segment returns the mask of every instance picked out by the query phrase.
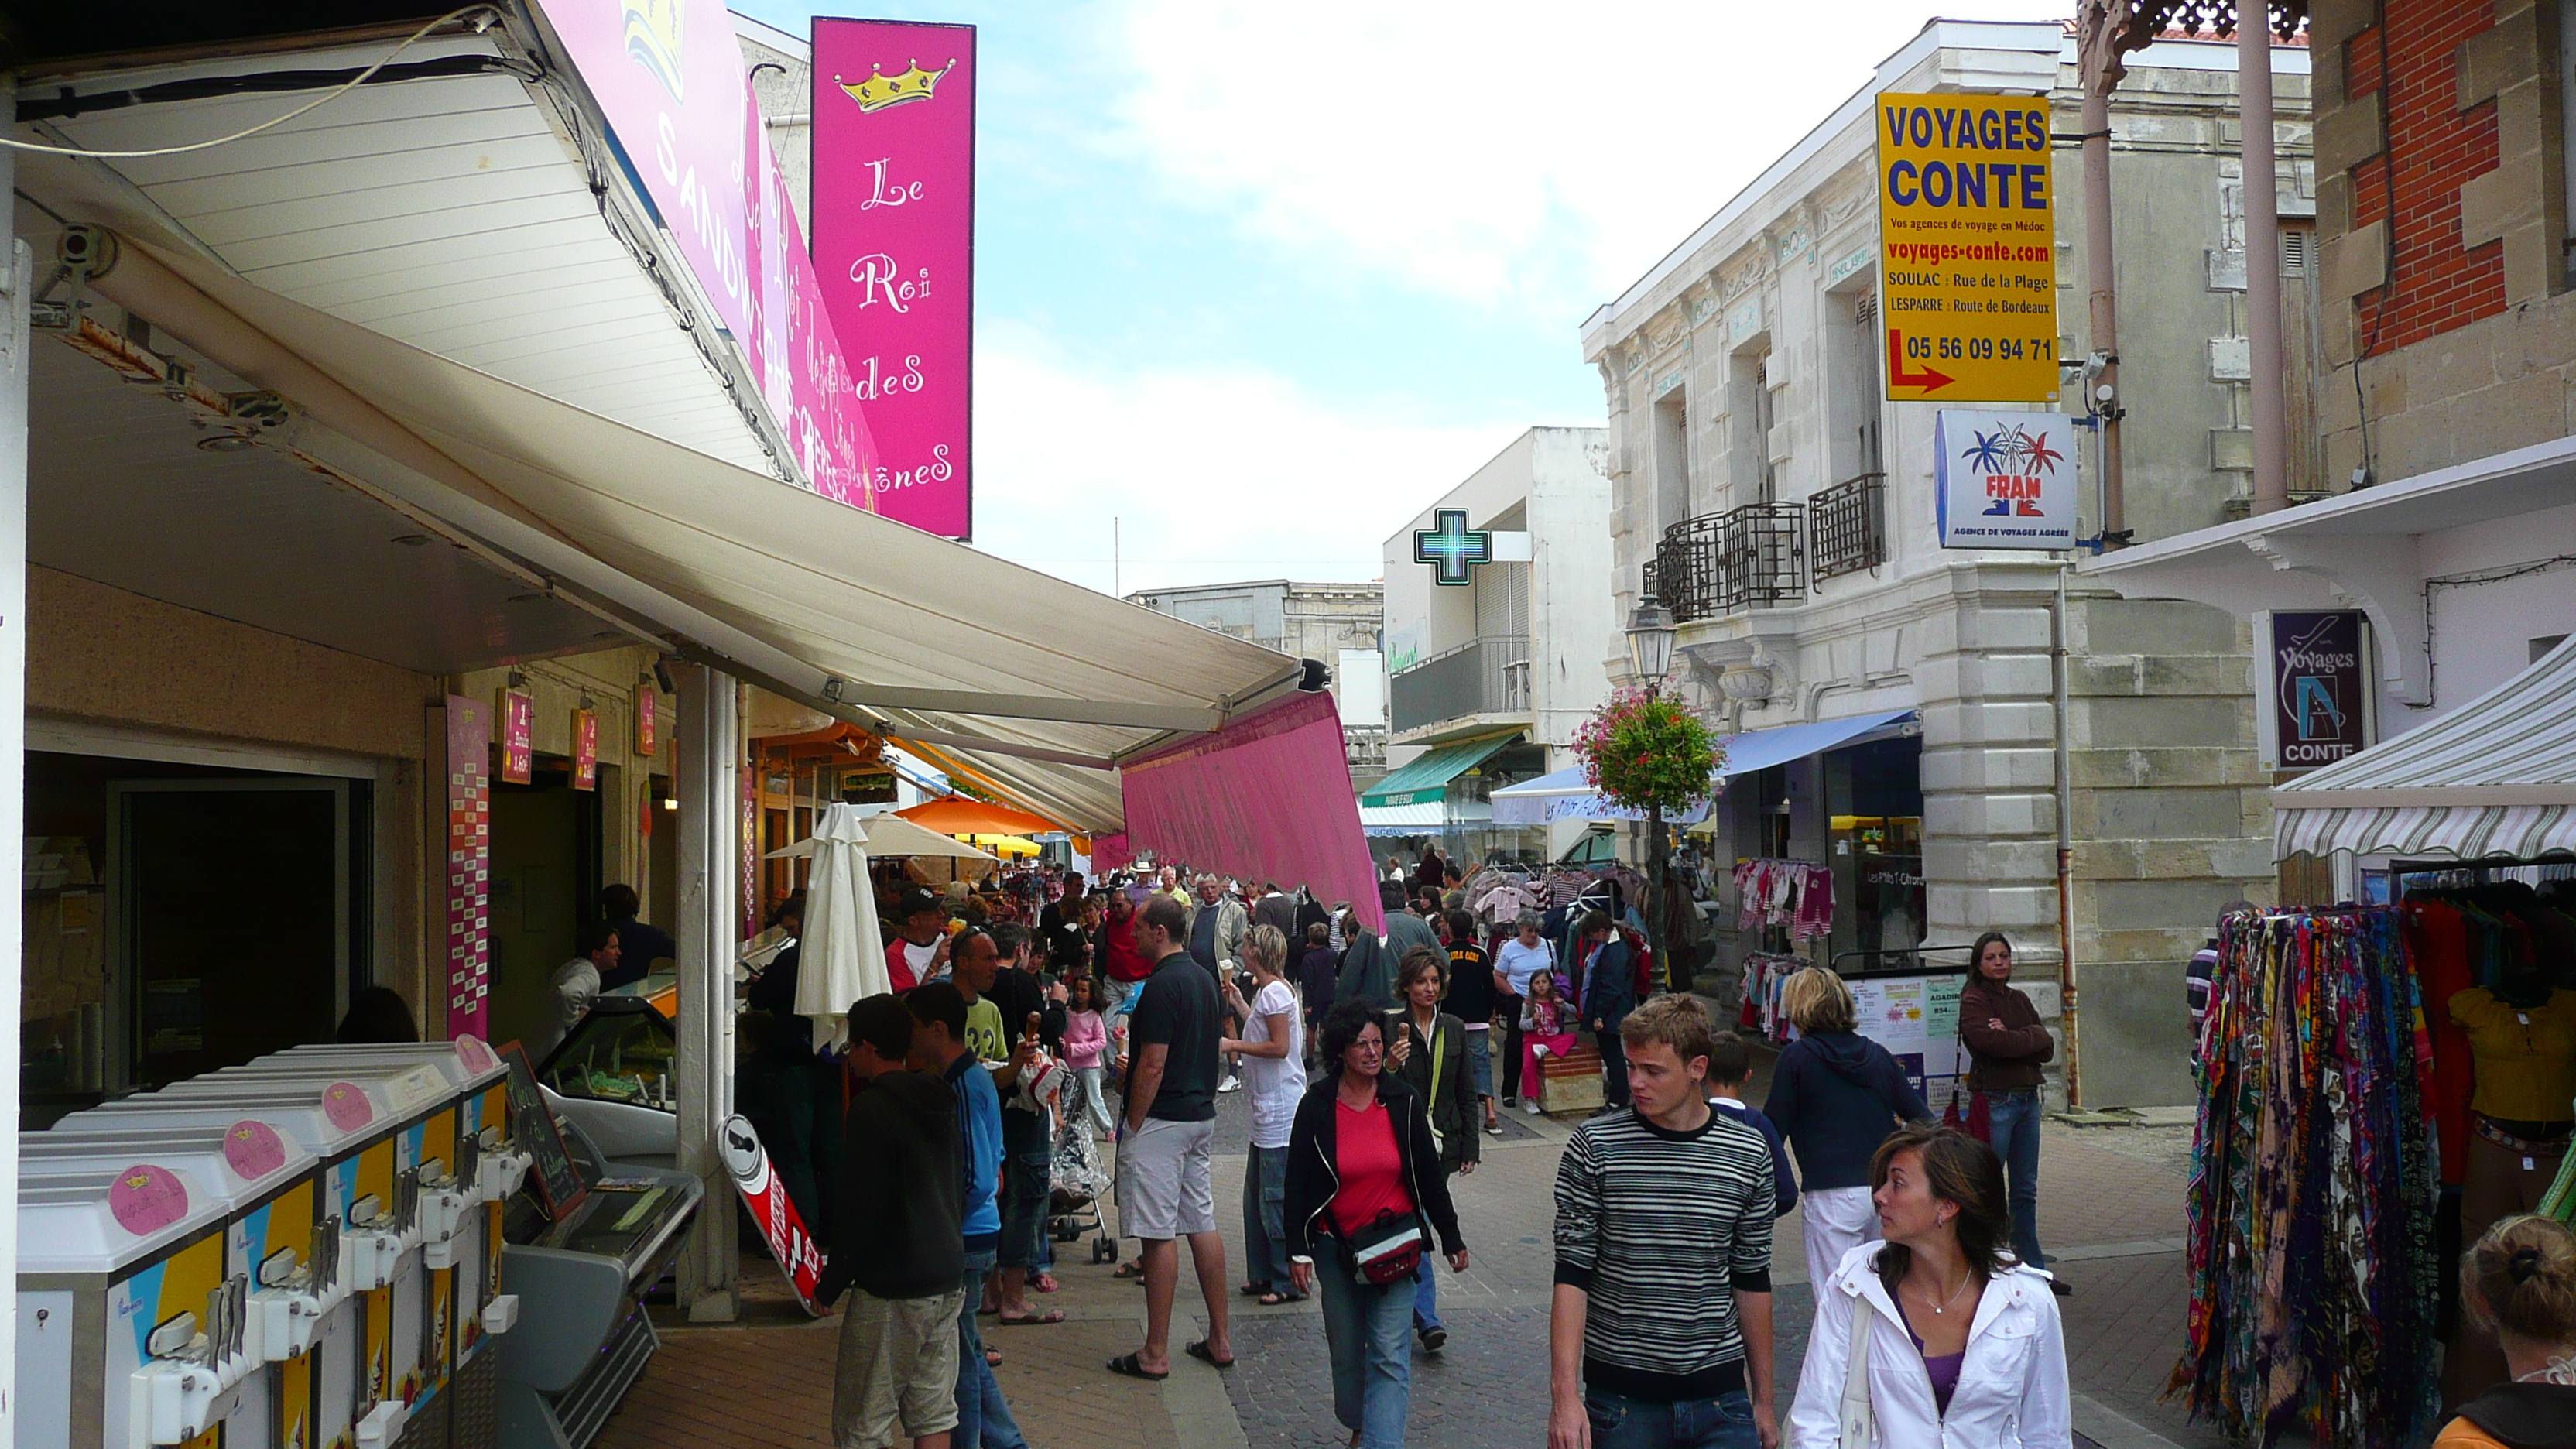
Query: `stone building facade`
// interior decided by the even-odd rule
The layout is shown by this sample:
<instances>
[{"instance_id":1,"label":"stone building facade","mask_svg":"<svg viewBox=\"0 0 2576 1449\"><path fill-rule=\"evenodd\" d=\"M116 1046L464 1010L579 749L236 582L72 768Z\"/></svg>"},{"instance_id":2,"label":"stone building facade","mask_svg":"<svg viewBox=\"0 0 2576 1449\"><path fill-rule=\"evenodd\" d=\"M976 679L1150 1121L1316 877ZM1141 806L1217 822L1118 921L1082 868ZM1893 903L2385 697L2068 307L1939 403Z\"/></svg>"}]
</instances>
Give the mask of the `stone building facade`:
<instances>
[{"instance_id":1,"label":"stone building facade","mask_svg":"<svg viewBox=\"0 0 2576 1449\"><path fill-rule=\"evenodd\" d=\"M2187 603L2134 603L2076 581L2053 555L1940 549L1933 519L1934 403L1885 403L1872 98L1881 90L2045 94L2061 138L2079 130L2073 48L2058 25L1933 22L1856 95L1583 330L1607 391L1612 448L1614 579L1622 618L1649 587L1683 614L1675 683L1725 733L1823 725L1837 746L1730 779L1705 837L1714 860L1776 856L1830 864L1838 887L1834 934L1805 948L1851 969L1905 959L1852 953L1965 944L1989 928L2013 940L2023 983L2053 1022L2075 1026L2086 1106L2187 1101L2187 1028L2179 977L2224 904L2268 891L2268 831L2246 674L2249 637L2241 620ZM2243 205L2231 46L2164 42L2137 56L2113 102L2115 247L2126 306L2121 341L2128 521L2142 539L2213 525L2245 509L2251 458L2245 411ZM2055 168L2059 356L2086 356L2082 177L2072 145L2059 145ZM2275 63L2284 225L2299 230L2313 175L2306 160L2304 53L2284 47ZM2075 1022L2060 1019L2057 645L2063 643ZM1732 898L1718 914L1716 985L1763 934L1736 931ZM2088 455L2082 523L2096 531ZM2065 401L2027 405L2080 411L2071 370Z\"/></svg>"},{"instance_id":2,"label":"stone building facade","mask_svg":"<svg viewBox=\"0 0 2576 1449\"><path fill-rule=\"evenodd\" d=\"M1130 602L1300 658L1318 660L1332 672L1331 686L1343 703L1345 749L1355 782L1366 784L1385 772L1389 738L1384 719L1385 673L1380 643L1384 585L1379 582L1299 582L1275 579L1137 591L1126 596Z\"/></svg>"}]
</instances>

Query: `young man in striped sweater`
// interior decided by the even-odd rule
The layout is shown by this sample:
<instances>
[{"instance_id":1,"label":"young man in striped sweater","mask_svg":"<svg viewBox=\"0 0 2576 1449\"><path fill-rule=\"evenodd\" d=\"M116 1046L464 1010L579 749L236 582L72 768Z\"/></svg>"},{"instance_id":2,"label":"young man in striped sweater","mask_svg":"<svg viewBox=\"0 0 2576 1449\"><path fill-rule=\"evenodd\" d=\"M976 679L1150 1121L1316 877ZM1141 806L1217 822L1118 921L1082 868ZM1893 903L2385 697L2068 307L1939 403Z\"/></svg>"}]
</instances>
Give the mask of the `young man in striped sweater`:
<instances>
[{"instance_id":1,"label":"young man in striped sweater","mask_svg":"<svg viewBox=\"0 0 2576 1449\"><path fill-rule=\"evenodd\" d=\"M1665 996L1639 1007L1619 1025L1630 1073L1632 1107L1594 1118L1576 1131L1561 1157L1556 1187L1556 1268L1551 1324L1551 1449L1771 1449L1779 1443L1772 1384L1771 1243L1776 1202L1770 1146L1757 1130L1710 1107L1705 1083L1714 1036L1705 1010L1690 996Z\"/></svg>"}]
</instances>

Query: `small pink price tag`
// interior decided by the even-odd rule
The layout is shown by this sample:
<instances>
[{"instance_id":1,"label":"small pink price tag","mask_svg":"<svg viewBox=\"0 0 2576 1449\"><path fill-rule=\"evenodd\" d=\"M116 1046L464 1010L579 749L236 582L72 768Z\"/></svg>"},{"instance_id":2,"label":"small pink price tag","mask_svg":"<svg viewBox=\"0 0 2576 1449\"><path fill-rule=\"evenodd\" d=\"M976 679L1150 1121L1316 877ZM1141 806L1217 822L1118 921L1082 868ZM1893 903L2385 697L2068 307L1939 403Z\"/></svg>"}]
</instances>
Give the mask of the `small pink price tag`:
<instances>
[{"instance_id":1,"label":"small pink price tag","mask_svg":"<svg viewBox=\"0 0 2576 1449\"><path fill-rule=\"evenodd\" d=\"M323 1106L327 1121L344 1131L354 1131L372 1124L375 1113L363 1090L354 1084L343 1081L331 1083L324 1091Z\"/></svg>"},{"instance_id":2,"label":"small pink price tag","mask_svg":"<svg viewBox=\"0 0 2576 1449\"><path fill-rule=\"evenodd\" d=\"M491 1070L500 1064L497 1055L483 1039L469 1034L459 1034L453 1042L461 1063L471 1072L480 1073Z\"/></svg>"},{"instance_id":3,"label":"small pink price tag","mask_svg":"<svg viewBox=\"0 0 2576 1449\"><path fill-rule=\"evenodd\" d=\"M188 1195L184 1183L171 1171L154 1165L139 1164L124 1170L110 1186L108 1201L112 1215L123 1228L137 1236L145 1236L182 1220L188 1212Z\"/></svg>"},{"instance_id":4,"label":"small pink price tag","mask_svg":"<svg viewBox=\"0 0 2576 1449\"><path fill-rule=\"evenodd\" d=\"M236 1173L246 1179L259 1179L280 1169L286 1161L285 1147L278 1133L266 1123L254 1120L244 1120L233 1125L226 1133L223 1149L226 1160Z\"/></svg>"}]
</instances>

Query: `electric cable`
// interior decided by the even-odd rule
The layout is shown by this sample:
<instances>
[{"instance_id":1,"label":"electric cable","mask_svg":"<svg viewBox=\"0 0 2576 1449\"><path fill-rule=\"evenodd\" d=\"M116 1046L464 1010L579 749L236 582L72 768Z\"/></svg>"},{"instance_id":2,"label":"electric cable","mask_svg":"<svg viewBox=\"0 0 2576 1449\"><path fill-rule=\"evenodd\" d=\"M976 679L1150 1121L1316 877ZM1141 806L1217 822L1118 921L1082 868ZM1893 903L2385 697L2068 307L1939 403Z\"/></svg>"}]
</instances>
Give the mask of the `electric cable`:
<instances>
[{"instance_id":1,"label":"electric cable","mask_svg":"<svg viewBox=\"0 0 2576 1449\"><path fill-rule=\"evenodd\" d=\"M47 145L0 135L0 145L14 150L89 159L134 159L191 153L247 138L308 114L369 80L416 43L443 25L474 15L491 15L494 9L488 4L477 4L451 11L427 23L355 77L294 110L230 135L182 145L136 150L101 150Z\"/></svg>"}]
</instances>

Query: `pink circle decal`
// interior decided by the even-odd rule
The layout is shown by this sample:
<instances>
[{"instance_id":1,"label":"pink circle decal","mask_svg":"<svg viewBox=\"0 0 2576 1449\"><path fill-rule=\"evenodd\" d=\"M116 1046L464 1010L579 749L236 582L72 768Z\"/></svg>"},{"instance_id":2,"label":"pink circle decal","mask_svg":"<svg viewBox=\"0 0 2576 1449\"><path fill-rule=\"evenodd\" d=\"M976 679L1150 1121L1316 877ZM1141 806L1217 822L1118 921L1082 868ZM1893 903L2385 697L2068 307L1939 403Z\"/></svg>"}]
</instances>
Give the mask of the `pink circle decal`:
<instances>
[{"instance_id":1,"label":"pink circle decal","mask_svg":"<svg viewBox=\"0 0 2576 1449\"><path fill-rule=\"evenodd\" d=\"M324 1090L322 1106L327 1119L332 1125L345 1131L361 1129L372 1123L375 1113L362 1089L350 1082L341 1081L329 1084Z\"/></svg>"},{"instance_id":2,"label":"pink circle decal","mask_svg":"<svg viewBox=\"0 0 2576 1449\"><path fill-rule=\"evenodd\" d=\"M137 1236L145 1236L183 1220L188 1210L188 1196L184 1183L170 1170L147 1164L137 1164L120 1173L109 1189L108 1200L112 1215L121 1226Z\"/></svg>"},{"instance_id":3,"label":"pink circle decal","mask_svg":"<svg viewBox=\"0 0 2576 1449\"><path fill-rule=\"evenodd\" d=\"M236 1123L227 1131L223 1146L224 1156L233 1170L245 1179L259 1179L282 1168L286 1160L285 1147L278 1133L266 1123L255 1120L245 1120Z\"/></svg>"},{"instance_id":4,"label":"pink circle decal","mask_svg":"<svg viewBox=\"0 0 2576 1449\"><path fill-rule=\"evenodd\" d=\"M467 1034L460 1034L454 1040L454 1046L462 1063L470 1072L479 1073L491 1070L500 1064L497 1056L489 1045L480 1038Z\"/></svg>"}]
</instances>

